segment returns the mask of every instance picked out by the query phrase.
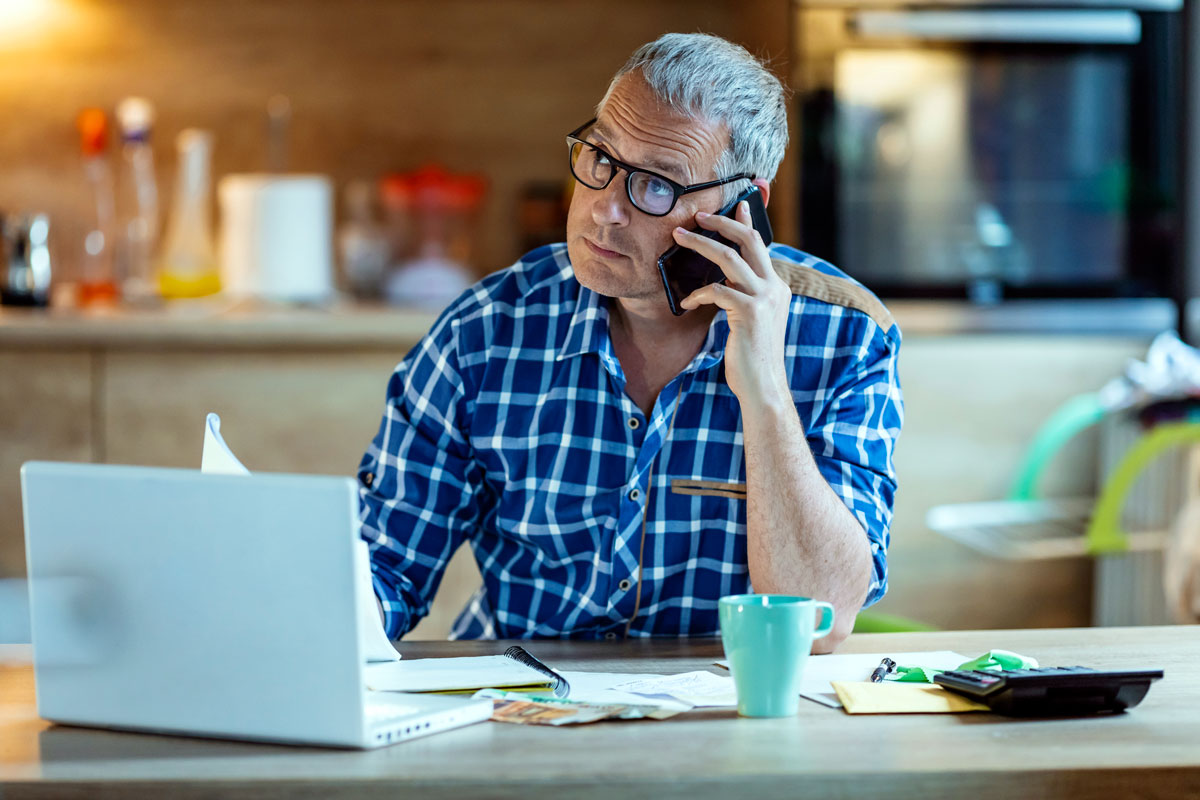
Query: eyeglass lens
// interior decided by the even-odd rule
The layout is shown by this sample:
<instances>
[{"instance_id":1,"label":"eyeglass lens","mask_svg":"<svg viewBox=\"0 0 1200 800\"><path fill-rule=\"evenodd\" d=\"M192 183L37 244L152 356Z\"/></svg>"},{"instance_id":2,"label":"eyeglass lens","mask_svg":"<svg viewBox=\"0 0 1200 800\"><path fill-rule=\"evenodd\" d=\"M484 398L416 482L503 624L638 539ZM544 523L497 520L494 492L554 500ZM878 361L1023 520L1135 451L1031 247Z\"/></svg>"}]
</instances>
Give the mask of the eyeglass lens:
<instances>
[{"instance_id":1,"label":"eyeglass lens","mask_svg":"<svg viewBox=\"0 0 1200 800\"><path fill-rule=\"evenodd\" d=\"M674 205L675 195L673 187L661 178L652 174L635 170L629 173L626 186L633 204L641 210L654 215L663 215L669 212ZM618 169L601 150L583 143L575 142L571 150L571 168L576 178L590 188L599 189L606 187Z\"/></svg>"}]
</instances>

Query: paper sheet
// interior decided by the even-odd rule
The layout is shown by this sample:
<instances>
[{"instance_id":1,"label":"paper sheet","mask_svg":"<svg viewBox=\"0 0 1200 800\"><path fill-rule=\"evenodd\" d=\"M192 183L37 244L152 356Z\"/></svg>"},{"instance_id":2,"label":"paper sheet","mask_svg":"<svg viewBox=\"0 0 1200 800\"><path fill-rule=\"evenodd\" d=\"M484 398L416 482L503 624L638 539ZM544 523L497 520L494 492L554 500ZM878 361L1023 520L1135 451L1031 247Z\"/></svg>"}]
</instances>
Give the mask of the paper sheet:
<instances>
[{"instance_id":1,"label":"paper sheet","mask_svg":"<svg viewBox=\"0 0 1200 800\"><path fill-rule=\"evenodd\" d=\"M208 413L206 420L202 454L201 469L202 473L215 474L250 475L249 470L236 458L225 442L220 432L220 417L215 413Z\"/></svg>"},{"instance_id":2,"label":"paper sheet","mask_svg":"<svg viewBox=\"0 0 1200 800\"><path fill-rule=\"evenodd\" d=\"M382 624L374 590L370 567L369 545L366 541L360 539L356 542L355 563L356 580L366 589L358 591L357 612L360 643L363 649L363 657L368 663L397 661L402 657L387 637Z\"/></svg>"},{"instance_id":3,"label":"paper sheet","mask_svg":"<svg viewBox=\"0 0 1200 800\"><path fill-rule=\"evenodd\" d=\"M396 662L368 664L363 672L369 689L379 691L405 691L414 692L468 690L519 686L546 685L548 679L537 671L503 655L470 657L413 659Z\"/></svg>"},{"instance_id":4,"label":"paper sheet","mask_svg":"<svg viewBox=\"0 0 1200 800\"><path fill-rule=\"evenodd\" d=\"M367 589L358 593L357 614L364 659L368 662L395 661L401 658L384 632L376 603L370 568L369 549L366 541L359 539L356 543L354 562L356 580ZM206 418L202 455L201 472L207 474L250 475L249 471L231 451L220 432L221 419L216 413L209 413Z\"/></svg>"},{"instance_id":5,"label":"paper sheet","mask_svg":"<svg viewBox=\"0 0 1200 800\"><path fill-rule=\"evenodd\" d=\"M832 685L834 681L856 682L868 681L872 672L886 656L905 666L923 666L936 669L955 669L969 658L954 651L928 651L895 653L814 655L809 657L805 665L800 692L801 697L835 708L842 708L841 703ZM728 669L728 661L718 661L717 664Z\"/></svg>"},{"instance_id":6,"label":"paper sheet","mask_svg":"<svg viewBox=\"0 0 1200 800\"><path fill-rule=\"evenodd\" d=\"M661 708L679 711L689 710L693 707L690 703L673 698L658 696L648 697L616 688L620 685L640 681L648 681L670 677L656 674L643 674L557 671L569 682L571 689L568 699L597 704L616 704L655 705Z\"/></svg>"},{"instance_id":7,"label":"paper sheet","mask_svg":"<svg viewBox=\"0 0 1200 800\"><path fill-rule=\"evenodd\" d=\"M733 707L737 705L736 691L731 677L718 675L705 671L695 671L681 674L643 678L613 686L615 690L644 696L655 697L665 696L686 702L695 707Z\"/></svg>"}]
</instances>

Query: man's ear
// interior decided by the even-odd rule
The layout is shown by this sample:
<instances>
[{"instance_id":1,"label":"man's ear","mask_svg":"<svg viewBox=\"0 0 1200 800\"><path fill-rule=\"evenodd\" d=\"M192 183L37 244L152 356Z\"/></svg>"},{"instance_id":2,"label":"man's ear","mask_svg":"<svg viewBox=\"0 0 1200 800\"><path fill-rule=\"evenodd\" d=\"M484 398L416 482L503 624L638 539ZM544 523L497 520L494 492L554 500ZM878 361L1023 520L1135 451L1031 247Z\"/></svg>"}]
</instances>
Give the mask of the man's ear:
<instances>
[{"instance_id":1,"label":"man's ear","mask_svg":"<svg viewBox=\"0 0 1200 800\"><path fill-rule=\"evenodd\" d=\"M768 206L770 194L770 188L768 183L766 180L759 178L755 178L750 182L755 186L759 187L762 197L764 207Z\"/></svg>"}]
</instances>

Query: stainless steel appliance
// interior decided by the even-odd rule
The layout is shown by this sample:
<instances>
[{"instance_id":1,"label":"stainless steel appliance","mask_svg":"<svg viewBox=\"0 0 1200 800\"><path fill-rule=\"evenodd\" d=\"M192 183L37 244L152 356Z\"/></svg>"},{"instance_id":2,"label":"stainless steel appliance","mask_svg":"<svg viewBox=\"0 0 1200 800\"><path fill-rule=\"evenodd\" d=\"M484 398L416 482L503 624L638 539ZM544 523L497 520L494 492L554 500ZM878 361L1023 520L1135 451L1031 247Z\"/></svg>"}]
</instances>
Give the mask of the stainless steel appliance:
<instances>
[{"instance_id":1,"label":"stainless steel appliance","mask_svg":"<svg viewBox=\"0 0 1200 800\"><path fill-rule=\"evenodd\" d=\"M857 0L818 0L797 5L797 83L801 125L801 239L803 248L830 259L882 295L893 297L966 298L988 303L1006 298L1161 297L1183 300L1180 211L1183 97L1182 0L1145 0L1074 2L934 2L917 5Z\"/></svg>"}]
</instances>

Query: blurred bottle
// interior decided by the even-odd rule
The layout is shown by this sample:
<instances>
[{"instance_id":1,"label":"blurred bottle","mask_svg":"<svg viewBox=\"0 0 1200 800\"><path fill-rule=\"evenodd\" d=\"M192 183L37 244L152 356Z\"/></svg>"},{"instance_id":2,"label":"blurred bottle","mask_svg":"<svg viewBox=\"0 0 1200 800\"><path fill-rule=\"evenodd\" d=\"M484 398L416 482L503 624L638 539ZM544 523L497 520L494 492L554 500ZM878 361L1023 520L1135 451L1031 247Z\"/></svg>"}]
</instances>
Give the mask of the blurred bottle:
<instances>
[{"instance_id":1,"label":"blurred bottle","mask_svg":"<svg viewBox=\"0 0 1200 800\"><path fill-rule=\"evenodd\" d=\"M78 288L78 301L81 305L112 304L119 298L119 291L114 264L115 234L115 205L112 171L107 153L108 137L108 119L104 111L96 108L82 110L77 120L77 126L80 134L84 173L92 199L93 218L91 228L84 237L82 258Z\"/></svg>"},{"instance_id":2,"label":"blurred bottle","mask_svg":"<svg viewBox=\"0 0 1200 800\"><path fill-rule=\"evenodd\" d=\"M150 137L154 119L154 108L143 98L127 97L118 104L116 112L122 135L122 151L117 206L118 222L117 272L122 294L128 302L144 302L156 297L153 263L153 254L158 235L158 197Z\"/></svg>"},{"instance_id":3,"label":"blurred bottle","mask_svg":"<svg viewBox=\"0 0 1200 800\"><path fill-rule=\"evenodd\" d=\"M390 257L390 242L385 230L375 219L372 184L366 181L351 181L345 189L345 221L340 227L338 233L338 249L342 268L350 290L355 297L361 300L377 300L382 296L384 276Z\"/></svg>"},{"instance_id":4,"label":"blurred bottle","mask_svg":"<svg viewBox=\"0 0 1200 800\"><path fill-rule=\"evenodd\" d=\"M210 168L213 137L211 133L196 129L185 129L177 136L178 168L171 215L164 242L159 275L159 288L164 298L182 298L206 296L220 291L221 285L213 241L210 210L211 196Z\"/></svg>"}]
</instances>

